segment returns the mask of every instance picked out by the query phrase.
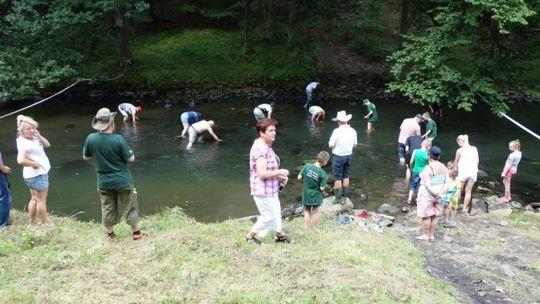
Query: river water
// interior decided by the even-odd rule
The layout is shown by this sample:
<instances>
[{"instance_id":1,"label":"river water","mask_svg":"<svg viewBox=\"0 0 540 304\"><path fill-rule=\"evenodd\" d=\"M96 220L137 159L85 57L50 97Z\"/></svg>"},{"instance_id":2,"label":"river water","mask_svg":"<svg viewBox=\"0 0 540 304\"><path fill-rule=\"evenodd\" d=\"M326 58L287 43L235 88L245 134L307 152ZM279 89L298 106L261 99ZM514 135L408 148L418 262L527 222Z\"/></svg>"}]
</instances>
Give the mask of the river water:
<instances>
[{"instance_id":1,"label":"river water","mask_svg":"<svg viewBox=\"0 0 540 304\"><path fill-rule=\"evenodd\" d=\"M136 161L130 165L139 197L141 213L146 216L167 207L180 206L191 216L207 222L256 214L257 210L249 194L248 163L249 150L256 135L252 110L259 102L239 100L197 106L196 110L204 113L207 118L216 121L215 132L224 142L216 143L209 137L202 143L195 143L192 152L185 151L186 142L174 138L182 131L178 115L188 109L179 107L168 108L144 106L140 121L135 125L117 120L117 132L124 135L135 151ZM302 101L278 103L274 116L279 122L275 147L281 158L283 167L291 170L290 183L281 195L282 206L300 200L302 186L296 179L296 169L305 160L311 159L321 150L328 150L327 143L329 135L337 124L329 119L339 110L346 110L354 115L350 123L358 132L359 147L354 151L351 183L358 193L366 193L369 198L366 207L371 210L383 203L402 204L407 185L403 182L404 169L397 163L396 146L399 126L402 120L422 112L423 107L375 100L380 118L376 131L370 134L365 132L366 124L362 118L367 109L360 104L338 101L322 105L327 111L327 121L313 125L306 118ZM90 162L82 161L82 146L88 133L94 132L89 123L100 106L115 108L117 104L98 104L94 102L63 103L49 103L29 110L23 113L33 117L40 123L40 132L51 141L51 148L46 150L52 164L48 204L49 211L57 214L74 216L82 220L100 220L100 205L96 187L96 174ZM521 139L524 158L520 165L518 174L513 180L513 193L528 202L540 200L540 142L508 121L492 115L487 107L478 107L471 113L445 109L444 116L438 120L439 134L436 142L443 150L442 158L444 162L453 160L457 146L454 139L460 134L468 134L472 145L477 146L480 154L480 168L497 180L508 153L507 142L517 138ZM16 164L15 116L0 120L0 149L6 162L15 172L9 176L15 208L24 210L30 196L21 176L22 168ZM510 115L536 132L540 131L539 107L532 105L513 105Z\"/></svg>"}]
</instances>

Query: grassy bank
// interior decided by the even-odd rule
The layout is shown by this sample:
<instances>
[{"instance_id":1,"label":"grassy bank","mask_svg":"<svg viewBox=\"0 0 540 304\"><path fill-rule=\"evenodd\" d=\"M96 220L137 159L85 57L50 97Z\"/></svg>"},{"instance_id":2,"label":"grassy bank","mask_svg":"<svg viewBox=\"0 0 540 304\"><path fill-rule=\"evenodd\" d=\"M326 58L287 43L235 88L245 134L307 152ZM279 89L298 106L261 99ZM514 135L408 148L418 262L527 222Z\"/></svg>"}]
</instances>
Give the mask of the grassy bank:
<instances>
[{"instance_id":1,"label":"grassy bank","mask_svg":"<svg viewBox=\"0 0 540 304\"><path fill-rule=\"evenodd\" d=\"M129 227L124 224L117 226L118 241L110 242L105 241L103 228L97 223L84 223L68 218L52 217L54 225L29 228L26 224L26 215L14 210L12 218L13 225L0 231L0 282L0 299L5 303L234 303L455 303L449 288L426 273L423 255L408 241L398 237L389 229L383 234L364 231L355 225L337 225L331 218L323 218L321 226L316 229L303 229L301 219L285 223L285 229L294 239L293 244L275 244L270 235L263 239L264 244L259 247L244 242L242 236L251 226L251 222L233 220L212 224L202 224L190 219L178 208L142 219L142 227L149 235L141 241L131 241Z\"/></svg>"},{"instance_id":2,"label":"grassy bank","mask_svg":"<svg viewBox=\"0 0 540 304\"><path fill-rule=\"evenodd\" d=\"M317 75L316 51L312 49L288 48L281 44L266 44L262 42L254 42L252 52L247 55L243 54L243 37L241 31L227 31L204 29L152 33L140 36L133 40L131 44L134 60L127 70L123 78L113 83L104 83L104 85L121 85L140 88L147 87L155 89L191 85L236 85L265 83L270 84L283 84L297 81L302 84ZM100 57L93 58L88 62L87 73L95 75L116 75L119 71L117 50L111 48L107 50L100 50ZM114 46L112 40L109 45Z\"/></svg>"}]
</instances>

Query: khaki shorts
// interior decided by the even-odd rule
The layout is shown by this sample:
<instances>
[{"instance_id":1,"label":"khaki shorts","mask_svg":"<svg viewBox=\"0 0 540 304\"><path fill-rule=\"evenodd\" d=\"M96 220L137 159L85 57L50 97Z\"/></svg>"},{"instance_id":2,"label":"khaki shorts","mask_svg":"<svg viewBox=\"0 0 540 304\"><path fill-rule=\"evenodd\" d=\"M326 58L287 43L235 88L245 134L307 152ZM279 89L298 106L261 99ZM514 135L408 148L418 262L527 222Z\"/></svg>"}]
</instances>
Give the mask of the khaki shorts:
<instances>
[{"instance_id":1,"label":"khaki shorts","mask_svg":"<svg viewBox=\"0 0 540 304\"><path fill-rule=\"evenodd\" d=\"M130 187L125 188L115 189L97 189L101 199L102 215L102 221L103 225L108 227L118 224L124 215L126 221L129 225L133 225L139 223L137 193L132 191Z\"/></svg>"}]
</instances>

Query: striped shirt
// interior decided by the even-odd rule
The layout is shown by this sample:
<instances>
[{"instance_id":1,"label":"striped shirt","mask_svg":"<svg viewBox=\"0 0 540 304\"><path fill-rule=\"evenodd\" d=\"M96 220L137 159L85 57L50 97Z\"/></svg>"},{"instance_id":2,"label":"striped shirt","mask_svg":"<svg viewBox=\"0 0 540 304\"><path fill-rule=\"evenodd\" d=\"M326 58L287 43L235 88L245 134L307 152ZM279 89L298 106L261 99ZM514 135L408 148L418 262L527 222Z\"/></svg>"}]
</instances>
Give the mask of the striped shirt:
<instances>
[{"instance_id":1,"label":"striped shirt","mask_svg":"<svg viewBox=\"0 0 540 304\"><path fill-rule=\"evenodd\" d=\"M257 173L257 169L256 165L258 157L262 157L266 159L266 171L273 171L278 170L280 161L279 158L272 148L261 140L257 139L254 142L250 151L250 180L251 196L261 196L274 197L278 195L278 186L279 182L277 176L266 179L260 179Z\"/></svg>"},{"instance_id":2,"label":"striped shirt","mask_svg":"<svg viewBox=\"0 0 540 304\"><path fill-rule=\"evenodd\" d=\"M407 118L409 119L404 119L400 127L400 131L398 141L398 143L405 144L408 137L416 135L421 135L421 133L420 126L416 120L416 118Z\"/></svg>"}]
</instances>

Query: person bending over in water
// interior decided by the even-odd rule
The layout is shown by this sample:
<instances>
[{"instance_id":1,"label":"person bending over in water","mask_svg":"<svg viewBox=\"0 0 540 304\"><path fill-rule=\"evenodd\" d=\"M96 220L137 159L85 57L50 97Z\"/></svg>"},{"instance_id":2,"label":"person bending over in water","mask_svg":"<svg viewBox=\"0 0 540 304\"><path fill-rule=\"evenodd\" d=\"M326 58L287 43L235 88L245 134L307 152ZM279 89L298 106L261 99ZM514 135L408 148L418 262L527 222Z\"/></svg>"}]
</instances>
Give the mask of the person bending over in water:
<instances>
[{"instance_id":1,"label":"person bending over in water","mask_svg":"<svg viewBox=\"0 0 540 304\"><path fill-rule=\"evenodd\" d=\"M187 150L191 150L193 144L197 138L198 136L199 138L199 142L203 141L202 140L202 135L206 132L208 132L216 141L221 142L222 140L218 138L218 136L214 133L212 128L215 124L213 120L205 121L207 120L202 120L200 121L195 123L190 126L188 131L189 135L189 142L187 146Z\"/></svg>"}]
</instances>

